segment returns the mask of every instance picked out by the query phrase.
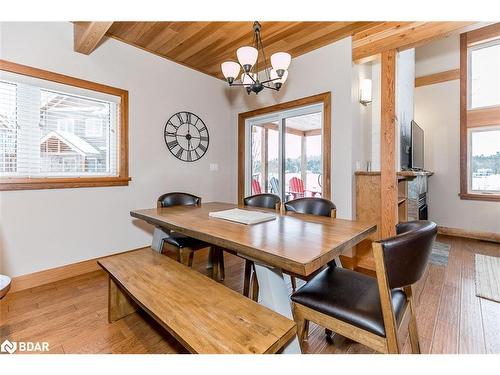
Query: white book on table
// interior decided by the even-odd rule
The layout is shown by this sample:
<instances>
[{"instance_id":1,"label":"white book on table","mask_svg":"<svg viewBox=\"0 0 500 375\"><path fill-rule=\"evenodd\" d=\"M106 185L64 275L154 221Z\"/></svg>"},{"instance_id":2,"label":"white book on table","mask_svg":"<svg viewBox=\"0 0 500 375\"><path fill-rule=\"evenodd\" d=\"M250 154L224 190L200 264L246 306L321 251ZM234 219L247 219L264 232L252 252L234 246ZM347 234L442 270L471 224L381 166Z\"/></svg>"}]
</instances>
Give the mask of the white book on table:
<instances>
[{"instance_id":1,"label":"white book on table","mask_svg":"<svg viewBox=\"0 0 500 375\"><path fill-rule=\"evenodd\" d=\"M275 220L277 215L270 213L256 211L244 210L235 208L233 209L213 212L209 212L209 217L212 217L231 221L249 225L250 224L255 224L268 221Z\"/></svg>"}]
</instances>

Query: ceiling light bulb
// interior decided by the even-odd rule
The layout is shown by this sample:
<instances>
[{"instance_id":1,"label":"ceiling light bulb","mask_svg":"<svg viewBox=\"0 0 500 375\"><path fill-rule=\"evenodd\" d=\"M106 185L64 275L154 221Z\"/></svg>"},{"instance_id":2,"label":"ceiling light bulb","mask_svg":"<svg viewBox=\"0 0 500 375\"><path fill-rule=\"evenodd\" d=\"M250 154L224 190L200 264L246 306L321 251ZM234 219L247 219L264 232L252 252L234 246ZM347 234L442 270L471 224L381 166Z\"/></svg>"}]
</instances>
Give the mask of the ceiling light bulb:
<instances>
[{"instance_id":1,"label":"ceiling light bulb","mask_svg":"<svg viewBox=\"0 0 500 375\"><path fill-rule=\"evenodd\" d=\"M283 52L276 52L278 53L274 53L271 57L271 62L272 66L276 71L283 70L287 70L291 62L291 56L289 53Z\"/></svg>"},{"instance_id":2,"label":"ceiling light bulb","mask_svg":"<svg viewBox=\"0 0 500 375\"><path fill-rule=\"evenodd\" d=\"M237 51L237 57L240 64L244 67L245 71L249 71L252 66L256 63L258 55L258 51L256 48L248 46L243 46L245 47L240 47Z\"/></svg>"},{"instance_id":3,"label":"ceiling light bulb","mask_svg":"<svg viewBox=\"0 0 500 375\"><path fill-rule=\"evenodd\" d=\"M233 61L227 61L221 64L221 66L222 72L225 78L229 80L230 79L234 80L239 75L240 69L240 65L237 63Z\"/></svg>"}]
</instances>

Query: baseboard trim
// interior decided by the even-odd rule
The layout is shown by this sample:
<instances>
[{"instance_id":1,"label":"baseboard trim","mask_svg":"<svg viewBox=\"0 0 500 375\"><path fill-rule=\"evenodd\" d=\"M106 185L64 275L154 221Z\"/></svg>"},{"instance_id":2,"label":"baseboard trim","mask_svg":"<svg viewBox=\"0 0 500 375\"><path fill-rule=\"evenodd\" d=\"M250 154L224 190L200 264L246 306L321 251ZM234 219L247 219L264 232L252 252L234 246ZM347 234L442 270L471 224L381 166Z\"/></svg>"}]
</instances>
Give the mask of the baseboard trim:
<instances>
[{"instance_id":1,"label":"baseboard trim","mask_svg":"<svg viewBox=\"0 0 500 375\"><path fill-rule=\"evenodd\" d=\"M500 234L491 232L471 231L458 228L453 228L438 226L438 233L444 235L459 237L474 239L488 241L498 243L500 243Z\"/></svg>"},{"instance_id":2,"label":"baseboard trim","mask_svg":"<svg viewBox=\"0 0 500 375\"><path fill-rule=\"evenodd\" d=\"M41 271L12 278L11 287L9 293L13 293L47 284L58 281L88 273L96 271L101 269L97 262L98 260L109 256L136 250L138 249L132 249L126 251L118 252L104 256L66 265Z\"/></svg>"}]
</instances>

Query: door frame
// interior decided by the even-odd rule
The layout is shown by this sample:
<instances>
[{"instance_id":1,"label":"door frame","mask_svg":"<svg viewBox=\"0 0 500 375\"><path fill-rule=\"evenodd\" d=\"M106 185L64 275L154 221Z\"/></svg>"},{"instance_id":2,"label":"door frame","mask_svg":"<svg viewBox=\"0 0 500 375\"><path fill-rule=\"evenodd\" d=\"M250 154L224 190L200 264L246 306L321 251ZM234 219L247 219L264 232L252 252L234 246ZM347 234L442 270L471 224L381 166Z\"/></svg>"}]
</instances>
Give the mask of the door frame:
<instances>
[{"instance_id":1,"label":"door frame","mask_svg":"<svg viewBox=\"0 0 500 375\"><path fill-rule=\"evenodd\" d=\"M322 198L331 199L331 181L330 177L331 169L331 92L323 93L270 106L238 114L238 204L242 204L245 192L245 178L246 136L246 120L254 117L272 113L296 108L314 104L323 104L323 110L322 147L322 158L323 186Z\"/></svg>"}]
</instances>

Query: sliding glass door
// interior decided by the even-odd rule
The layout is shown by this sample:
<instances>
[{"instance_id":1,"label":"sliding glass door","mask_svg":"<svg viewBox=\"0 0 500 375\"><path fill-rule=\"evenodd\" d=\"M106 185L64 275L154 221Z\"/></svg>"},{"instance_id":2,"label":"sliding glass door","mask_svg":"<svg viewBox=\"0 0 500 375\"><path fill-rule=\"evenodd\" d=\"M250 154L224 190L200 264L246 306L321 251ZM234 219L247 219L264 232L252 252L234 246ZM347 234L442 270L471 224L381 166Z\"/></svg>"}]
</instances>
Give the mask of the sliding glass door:
<instances>
[{"instance_id":1,"label":"sliding glass door","mask_svg":"<svg viewBox=\"0 0 500 375\"><path fill-rule=\"evenodd\" d=\"M245 196L263 193L272 193L280 196L283 201L304 197L314 196L321 197L323 193L322 178L323 146L322 148L323 104L317 104L262 116L246 119L246 137Z\"/></svg>"}]
</instances>

